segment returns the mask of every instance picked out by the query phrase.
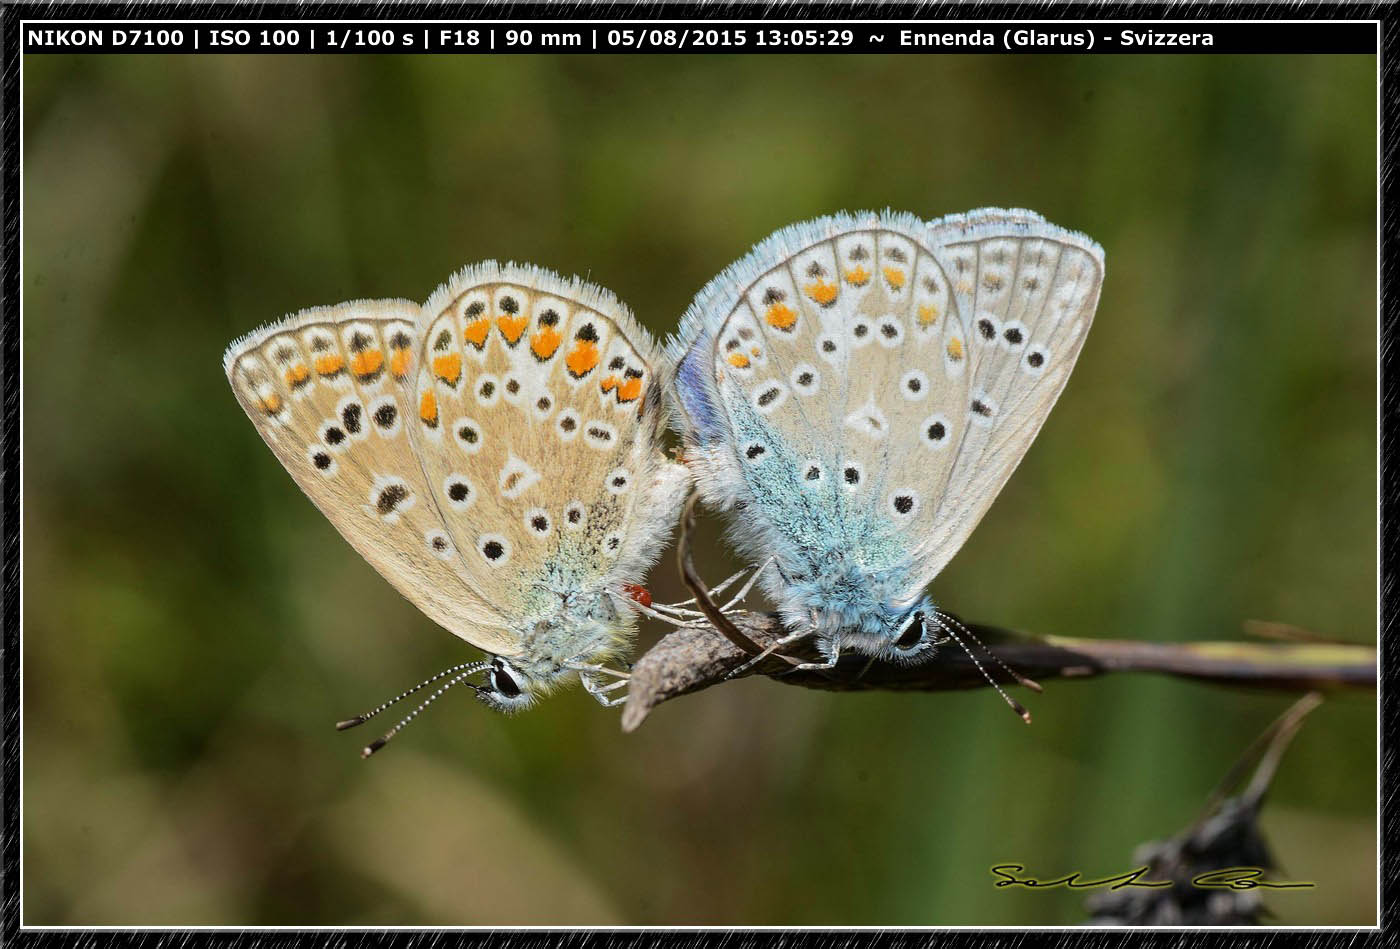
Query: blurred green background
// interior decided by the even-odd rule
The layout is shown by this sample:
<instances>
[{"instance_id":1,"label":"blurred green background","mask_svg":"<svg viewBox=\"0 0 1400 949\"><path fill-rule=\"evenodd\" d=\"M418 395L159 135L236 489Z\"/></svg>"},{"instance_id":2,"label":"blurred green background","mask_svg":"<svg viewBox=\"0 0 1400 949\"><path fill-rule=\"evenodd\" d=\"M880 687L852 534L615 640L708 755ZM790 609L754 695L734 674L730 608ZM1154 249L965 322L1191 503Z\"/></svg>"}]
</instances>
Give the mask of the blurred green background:
<instances>
[{"instance_id":1,"label":"blurred green background","mask_svg":"<svg viewBox=\"0 0 1400 949\"><path fill-rule=\"evenodd\" d=\"M24 60L24 919L29 924L1041 924L1082 922L1082 893L996 890L989 866L1019 861L1040 877L1124 872L1137 845L1187 825L1232 762L1293 697L1133 676L1051 684L1024 728L993 693L835 696L750 679L665 705L633 736L577 688L509 720L454 692L371 762L331 724L470 654L383 583L307 502L246 421L219 368L223 346L236 335L300 307L375 295L423 298L457 266L487 257L530 261L607 285L664 335L703 282L778 226L842 209L895 207L930 217L987 205L1030 207L1103 243L1109 270L1095 327L1064 396L1003 496L933 589L944 605L971 619L1053 634L1169 640L1237 638L1246 618L1278 620L1365 644L1376 634L1376 64L1373 57L1271 56L143 57L42 55ZM1262 823L1288 877L1319 884L1265 898L1280 923L1375 922L1375 695L1330 699L1306 724L1281 768ZM682 597L667 555L653 577L657 598ZM702 561L715 579L735 563L716 542Z\"/></svg>"}]
</instances>

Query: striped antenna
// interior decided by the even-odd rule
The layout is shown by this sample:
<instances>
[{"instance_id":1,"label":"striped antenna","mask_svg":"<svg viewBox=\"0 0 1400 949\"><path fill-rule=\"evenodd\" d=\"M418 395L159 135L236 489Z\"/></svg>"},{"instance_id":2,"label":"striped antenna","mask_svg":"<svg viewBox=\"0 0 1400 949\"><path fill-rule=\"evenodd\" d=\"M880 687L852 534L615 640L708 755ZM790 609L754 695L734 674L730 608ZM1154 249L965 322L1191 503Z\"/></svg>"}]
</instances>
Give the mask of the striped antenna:
<instances>
[{"instance_id":1,"label":"striped antenna","mask_svg":"<svg viewBox=\"0 0 1400 949\"><path fill-rule=\"evenodd\" d=\"M942 618L955 625L966 636L979 646L985 654L989 657L1019 684L1037 693L1043 693L1043 688L1035 681L1019 673L1004 662L990 649L969 629L954 616L936 608L935 612Z\"/></svg>"},{"instance_id":2,"label":"striped antenna","mask_svg":"<svg viewBox=\"0 0 1400 949\"><path fill-rule=\"evenodd\" d=\"M1031 724L1031 715L1021 704L1009 695L988 673L982 664L958 635L953 627L944 622L947 615L935 610L934 618L939 627L949 634L974 663L978 670L1007 703L1022 719L1027 724Z\"/></svg>"},{"instance_id":3,"label":"striped antenna","mask_svg":"<svg viewBox=\"0 0 1400 949\"><path fill-rule=\"evenodd\" d=\"M489 661L480 661L473 663L463 663L442 671L383 703L374 709L351 718L336 723L336 729L342 731L364 723L404 699L443 678L460 672L464 675L483 670L489 666Z\"/></svg>"},{"instance_id":4,"label":"striped antenna","mask_svg":"<svg viewBox=\"0 0 1400 949\"><path fill-rule=\"evenodd\" d=\"M450 679L447 683L436 689L433 693L380 738L372 742L362 750L362 757L367 758L377 752L433 702L448 690L476 672L480 671L481 667L469 668ZM477 686L468 683L468 687L480 693L484 690Z\"/></svg>"}]
</instances>

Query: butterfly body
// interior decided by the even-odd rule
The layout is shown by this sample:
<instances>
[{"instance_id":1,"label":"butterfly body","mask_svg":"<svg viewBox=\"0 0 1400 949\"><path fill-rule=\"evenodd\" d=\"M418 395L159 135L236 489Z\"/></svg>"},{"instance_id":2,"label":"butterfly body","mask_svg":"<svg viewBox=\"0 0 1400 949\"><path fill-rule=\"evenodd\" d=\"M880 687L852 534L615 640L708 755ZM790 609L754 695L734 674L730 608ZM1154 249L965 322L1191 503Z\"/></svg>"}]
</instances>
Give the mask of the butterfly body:
<instances>
[{"instance_id":1,"label":"butterfly body","mask_svg":"<svg viewBox=\"0 0 1400 949\"><path fill-rule=\"evenodd\" d=\"M1023 455L1062 388L1089 326L1102 278L1102 251L1092 240L1049 224L1033 212L990 209L928 222L904 213L839 215L784 228L701 290L670 345L689 461L703 499L732 512L736 546L756 560L774 560L761 579L790 629L813 636L830 664L845 650L899 661L925 656L934 643L937 612L923 591L965 540Z\"/></svg>"},{"instance_id":2,"label":"butterfly body","mask_svg":"<svg viewBox=\"0 0 1400 949\"><path fill-rule=\"evenodd\" d=\"M225 370L241 404L268 445L304 491L358 552L430 618L493 657L480 697L510 711L577 677L587 678L627 650L637 618L621 604L664 544L688 486L688 473L659 450L669 369L649 337L619 302L601 289L530 267L486 263L463 269L420 306L406 301L362 301L304 311L235 341L225 356Z\"/></svg>"},{"instance_id":3,"label":"butterfly body","mask_svg":"<svg viewBox=\"0 0 1400 949\"><path fill-rule=\"evenodd\" d=\"M542 609L533 620L528 616L522 619L522 642L520 651L510 658L513 664L531 679L548 681L567 677L569 670L584 664L596 664L619 659L630 646L636 618L619 609L612 595L603 589L562 588L547 591L554 607Z\"/></svg>"}]
</instances>

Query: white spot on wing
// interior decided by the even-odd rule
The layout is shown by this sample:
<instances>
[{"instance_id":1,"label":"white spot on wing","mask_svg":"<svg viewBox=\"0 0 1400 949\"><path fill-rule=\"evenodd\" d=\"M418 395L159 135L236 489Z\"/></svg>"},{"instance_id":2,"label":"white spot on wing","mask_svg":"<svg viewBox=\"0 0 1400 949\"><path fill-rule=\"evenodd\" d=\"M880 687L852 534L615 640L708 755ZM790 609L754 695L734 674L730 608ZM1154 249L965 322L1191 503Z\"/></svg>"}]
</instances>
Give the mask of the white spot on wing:
<instances>
[{"instance_id":1,"label":"white spot on wing","mask_svg":"<svg viewBox=\"0 0 1400 949\"><path fill-rule=\"evenodd\" d=\"M889 425L884 413L873 401L869 401L864 405L857 409L845 418L844 424L848 427L875 440L883 439L888 433Z\"/></svg>"},{"instance_id":2,"label":"white spot on wing","mask_svg":"<svg viewBox=\"0 0 1400 949\"><path fill-rule=\"evenodd\" d=\"M582 422L577 412L571 408L561 412L555 422L555 431L562 442L570 442L577 436L582 428Z\"/></svg>"},{"instance_id":3,"label":"white spot on wing","mask_svg":"<svg viewBox=\"0 0 1400 949\"><path fill-rule=\"evenodd\" d=\"M478 538L476 548L484 561L491 567L501 567L510 560L512 549L510 543L504 536L497 534L483 534Z\"/></svg>"},{"instance_id":4,"label":"white spot on wing","mask_svg":"<svg viewBox=\"0 0 1400 949\"><path fill-rule=\"evenodd\" d=\"M794 391L802 395L812 395L820 391L821 381L820 373L810 364L803 363L798 365L791 373L789 379Z\"/></svg>"},{"instance_id":5,"label":"white spot on wing","mask_svg":"<svg viewBox=\"0 0 1400 949\"><path fill-rule=\"evenodd\" d=\"M624 537L621 532L615 531L607 535L604 539L602 547L602 551L604 555L610 558L614 558L620 555Z\"/></svg>"},{"instance_id":6,"label":"white spot on wing","mask_svg":"<svg viewBox=\"0 0 1400 949\"><path fill-rule=\"evenodd\" d=\"M842 357L842 340L837 336L830 334L823 334L817 338L816 348L819 356L825 361L834 365L839 364Z\"/></svg>"},{"instance_id":7,"label":"white spot on wing","mask_svg":"<svg viewBox=\"0 0 1400 949\"><path fill-rule=\"evenodd\" d=\"M378 518L388 525L397 523L402 513L413 507L417 500L404 479L393 475L379 475L374 478L368 492L368 503L365 507L366 513Z\"/></svg>"},{"instance_id":8,"label":"white spot on wing","mask_svg":"<svg viewBox=\"0 0 1400 949\"><path fill-rule=\"evenodd\" d=\"M367 423L373 426L380 436L386 438L392 438L398 435L402 429L402 411L394 395L382 395L369 403Z\"/></svg>"},{"instance_id":9,"label":"white spot on wing","mask_svg":"<svg viewBox=\"0 0 1400 949\"><path fill-rule=\"evenodd\" d=\"M564 509L564 524L566 529L575 531L583 529L587 520L587 508L580 500L572 500Z\"/></svg>"},{"instance_id":10,"label":"white spot on wing","mask_svg":"<svg viewBox=\"0 0 1400 949\"><path fill-rule=\"evenodd\" d=\"M553 526L552 520L544 509L536 507L529 510L525 513L523 521L529 535L538 538L547 537L552 532Z\"/></svg>"},{"instance_id":11,"label":"white spot on wing","mask_svg":"<svg viewBox=\"0 0 1400 949\"><path fill-rule=\"evenodd\" d=\"M904 340L904 329L901 323L890 315L882 318L877 322L877 340L883 348L897 348Z\"/></svg>"},{"instance_id":12,"label":"white spot on wing","mask_svg":"<svg viewBox=\"0 0 1400 949\"><path fill-rule=\"evenodd\" d=\"M494 406L500 399L502 391L500 382L493 374L485 373L477 377L474 383L475 396L478 403L486 407Z\"/></svg>"},{"instance_id":13,"label":"white spot on wing","mask_svg":"<svg viewBox=\"0 0 1400 949\"><path fill-rule=\"evenodd\" d=\"M333 456L324 445L316 444L310 444L306 450L307 457L314 470L323 477L332 477L338 472L338 465ZM318 465L318 458L322 463Z\"/></svg>"},{"instance_id":14,"label":"white spot on wing","mask_svg":"<svg viewBox=\"0 0 1400 949\"><path fill-rule=\"evenodd\" d=\"M601 451L612 449L616 442L616 429L610 424L596 420L590 420L585 427L585 440L589 446Z\"/></svg>"},{"instance_id":15,"label":"white spot on wing","mask_svg":"<svg viewBox=\"0 0 1400 949\"><path fill-rule=\"evenodd\" d=\"M465 475L453 472L445 477L443 483L443 495L450 508L459 511L464 511L471 507L475 500L476 494L476 488Z\"/></svg>"},{"instance_id":16,"label":"white spot on wing","mask_svg":"<svg viewBox=\"0 0 1400 949\"><path fill-rule=\"evenodd\" d=\"M868 319L862 317L852 320L849 331L849 343L854 348L861 348L868 345L874 341L876 331L873 325Z\"/></svg>"},{"instance_id":17,"label":"white spot on wing","mask_svg":"<svg viewBox=\"0 0 1400 949\"><path fill-rule=\"evenodd\" d=\"M450 429L453 438L459 448L469 454L475 454L480 451L484 443L484 435L482 427L479 422L470 417L462 416L454 420Z\"/></svg>"},{"instance_id":18,"label":"white spot on wing","mask_svg":"<svg viewBox=\"0 0 1400 949\"><path fill-rule=\"evenodd\" d=\"M940 413L936 413L924 419L920 424L919 435L925 445L931 449L939 449L950 443L951 425L947 417Z\"/></svg>"},{"instance_id":19,"label":"white spot on wing","mask_svg":"<svg viewBox=\"0 0 1400 949\"><path fill-rule=\"evenodd\" d=\"M920 506L920 497L918 493L910 489L898 489L889 496L888 501L890 514L897 520L912 519L917 513Z\"/></svg>"},{"instance_id":20,"label":"white spot on wing","mask_svg":"<svg viewBox=\"0 0 1400 949\"><path fill-rule=\"evenodd\" d=\"M425 542L432 554L442 560L449 561L456 555L456 550L447 534L440 529L433 528L425 532Z\"/></svg>"},{"instance_id":21,"label":"white spot on wing","mask_svg":"<svg viewBox=\"0 0 1400 949\"><path fill-rule=\"evenodd\" d=\"M540 480L540 474L533 467L511 452L499 475L498 485L502 496L512 500L518 498Z\"/></svg>"},{"instance_id":22,"label":"white spot on wing","mask_svg":"<svg viewBox=\"0 0 1400 949\"><path fill-rule=\"evenodd\" d=\"M921 401L927 397L929 389L928 375L921 370L913 369L905 373L901 378L899 385L900 394L908 401Z\"/></svg>"},{"instance_id":23,"label":"white spot on wing","mask_svg":"<svg viewBox=\"0 0 1400 949\"><path fill-rule=\"evenodd\" d=\"M752 404L757 411L765 415L771 414L785 402L787 394L787 386L778 380L771 379L757 385L752 391Z\"/></svg>"},{"instance_id":24,"label":"white spot on wing","mask_svg":"<svg viewBox=\"0 0 1400 949\"><path fill-rule=\"evenodd\" d=\"M604 483L607 491L615 495L625 494L631 486L631 474L624 468L616 468L605 476Z\"/></svg>"}]
</instances>

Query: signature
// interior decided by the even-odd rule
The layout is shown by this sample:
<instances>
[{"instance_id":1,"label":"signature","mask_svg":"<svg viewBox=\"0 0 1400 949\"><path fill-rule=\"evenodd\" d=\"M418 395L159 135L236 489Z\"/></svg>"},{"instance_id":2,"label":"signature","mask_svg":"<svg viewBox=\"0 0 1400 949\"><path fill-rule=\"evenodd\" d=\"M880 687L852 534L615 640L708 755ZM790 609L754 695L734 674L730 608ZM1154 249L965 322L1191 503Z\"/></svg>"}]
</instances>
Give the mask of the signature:
<instances>
[{"instance_id":1,"label":"signature","mask_svg":"<svg viewBox=\"0 0 1400 949\"><path fill-rule=\"evenodd\" d=\"M1079 871L1051 880L1044 880L1018 875L1025 872L1024 865L1011 863L992 866L989 871L998 878L995 887L1000 888L1016 886L1032 889L1050 889L1064 887L1071 889L1087 889L1106 888L1116 890L1127 887L1146 888L1172 887L1174 882L1168 880L1143 880L1143 876L1150 871L1146 865L1120 874L1094 879L1084 879ZM1203 889L1229 889L1233 890L1307 888L1317 886L1312 882L1295 882L1264 880L1265 869L1256 867L1229 867L1199 873L1190 881L1193 886Z\"/></svg>"}]
</instances>

